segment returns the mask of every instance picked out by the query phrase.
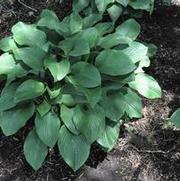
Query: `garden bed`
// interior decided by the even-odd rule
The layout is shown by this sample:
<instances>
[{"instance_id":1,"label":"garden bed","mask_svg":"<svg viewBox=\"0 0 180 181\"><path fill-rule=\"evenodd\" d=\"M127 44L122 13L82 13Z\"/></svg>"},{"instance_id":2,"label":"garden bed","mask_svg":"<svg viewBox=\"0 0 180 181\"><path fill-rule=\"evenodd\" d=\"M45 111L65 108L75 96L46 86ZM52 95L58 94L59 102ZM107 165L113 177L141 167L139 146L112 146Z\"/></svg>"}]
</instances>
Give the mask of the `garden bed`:
<instances>
[{"instance_id":1,"label":"garden bed","mask_svg":"<svg viewBox=\"0 0 180 181\"><path fill-rule=\"evenodd\" d=\"M44 166L38 171L34 172L24 159L23 150L23 143L28 131L31 126L31 122L15 136L7 137L0 135L0 180L3 181L35 181L42 181L46 180L53 181L65 180L90 181L105 181L136 180L149 181L180 180L180 132L169 129L164 129L163 127L166 120L175 109L179 107L180 103L180 13L180 7L176 6L161 6L157 5L152 17L147 16L142 20L138 20L142 26L142 31L140 39L156 44L158 48L157 54L151 66L148 70L149 74L153 75L159 82L163 90L163 97L161 100L151 101L144 100L144 118L132 123L134 130L130 133L123 130L115 149L107 155L95 145L92 150L91 156L86 165L75 174L71 170L58 155L57 147L51 151ZM69 13L70 7L69 2L59 5L57 3L46 0L26 0L7 3L0 5L0 37L7 36L12 25L18 21L32 22L36 20L42 9L47 8L54 10L61 19Z\"/></svg>"}]
</instances>

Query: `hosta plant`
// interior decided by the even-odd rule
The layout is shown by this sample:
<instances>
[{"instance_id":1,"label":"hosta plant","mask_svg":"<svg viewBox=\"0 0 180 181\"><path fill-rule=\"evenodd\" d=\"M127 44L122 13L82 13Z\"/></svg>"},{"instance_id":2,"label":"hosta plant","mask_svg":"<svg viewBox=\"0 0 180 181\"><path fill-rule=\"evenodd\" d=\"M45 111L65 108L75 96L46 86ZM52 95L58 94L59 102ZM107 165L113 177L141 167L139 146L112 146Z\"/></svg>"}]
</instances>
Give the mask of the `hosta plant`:
<instances>
[{"instance_id":1,"label":"hosta plant","mask_svg":"<svg viewBox=\"0 0 180 181\"><path fill-rule=\"evenodd\" d=\"M24 152L27 162L36 170L40 168L48 153L49 149L52 149L57 143L60 154L68 165L75 171L83 165L89 156L91 145L96 142L108 151L112 149L118 139L120 126L120 122L133 118L140 118L142 115L142 106L141 99L137 92L147 98L157 98L161 97L161 90L157 82L149 75L144 72L143 68L150 66L150 58L154 53L154 46L150 44L146 44L136 40L140 32L140 25L133 19L128 19L117 27L113 28L112 23L93 22L89 23L85 17L83 20L79 14L73 13L62 21L52 12L45 9L42 13L38 22L34 24L26 24L20 21L12 27L12 36L6 37L0 41L0 48L2 51L0 58L0 77L5 83L2 88L0 100L0 125L3 133L7 136L13 135L23 127L30 120L34 123L34 127L29 133L25 140L24 147Z\"/></svg>"}]
</instances>

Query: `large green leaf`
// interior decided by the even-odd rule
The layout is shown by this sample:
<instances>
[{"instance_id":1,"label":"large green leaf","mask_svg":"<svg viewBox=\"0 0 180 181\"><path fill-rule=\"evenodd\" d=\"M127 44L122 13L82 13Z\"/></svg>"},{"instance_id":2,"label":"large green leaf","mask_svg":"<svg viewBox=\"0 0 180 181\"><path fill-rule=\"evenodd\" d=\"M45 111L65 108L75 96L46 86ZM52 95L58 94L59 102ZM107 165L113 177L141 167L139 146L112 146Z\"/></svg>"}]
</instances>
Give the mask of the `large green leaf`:
<instances>
[{"instance_id":1,"label":"large green leaf","mask_svg":"<svg viewBox=\"0 0 180 181\"><path fill-rule=\"evenodd\" d=\"M0 41L0 49L4 51L4 52L11 51L17 48L17 47L12 37L10 36L11 37L6 37L1 40Z\"/></svg>"},{"instance_id":2,"label":"large green leaf","mask_svg":"<svg viewBox=\"0 0 180 181\"><path fill-rule=\"evenodd\" d=\"M92 27L93 28L88 28L82 31L76 35L76 38L81 38L87 42L88 42L90 48L93 48L96 44L98 40L99 36L99 34L96 28Z\"/></svg>"},{"instance_id":3,"label":"large green leaf","mask_svg":"<svg viewBox=\"0 0 180 181\"><path fill-rule=\"evenodd\" d=\"M17 89L14 96L14 101L17 103L23 101L29 100L40 96L44 93L45 89L45 87L43 83L32 79L28 79L30 80L27 80L20 85Z\"/></svg>"},{"instance_id":4,"label":"large green leaf","mask_svg":"<svg viewBox=\"0 0 180 181\"><path fill-rule=\"evenodd\" d=\"M127 37L123 36L120 35L115 32L116 33L109 34L104 37L100 38L99 42L98 43L99 46L106 49L109 49L121 44L128 44L132 42L132 40Z\"/></svg>"},{"instance_id":5,"label":"large green leaf","mask_svg":"<svg viewBox=\"0 0 180 181\"><path fill-rule=\"evenodd\" d=\"M136 41L135 41L133 42L132 42L130 46L122 50L125 54L129 56L133 62L134 63L138 62L144 59L144 57L145 59L148 53L148 47L147 47L141 43L140 43Z\"/></svg>"},{"instance_id":6,"label":"large green leaf","mask_svg":"<svg viewBox=\"0 0 180 181\"><path fill-rule=\"evenodd\" d=\"M70 55L71 56L76 57L89 54L90 52L90 50L89 43L85 40L81 38L71 38L64 40L59 43L59 47L63 50L66 55Z\"/></svg>"},{"instance_id":7,"label":"large green leaf","mask_svg":"<svg viewBox=\"0 0 180 181\"><path fill-rule=\"evenodd\" d=\"M107 10L113 22L116 22L117 20L123 12L123 8L122 7L115 4L113 5L109 8Z\"/></svg>"},{"instance_id":8,"label":"large green leaf","mask_svg":"<svg viewBox=\"0 0 180 181\"><path fill-rule=\"evenodd\" d=\"M134 81L135 79L135 74L133 71L132 73L120 76L112 76L104 75L102 76L103 82L103 89L107 91L114 90L118 90L128 83Z\"/></svg>"},{"instance_id":9,"label":"large green leaf","mask_svg":"<svg viewBox=\"0 0 180 181\"><path fill-rule=\"evenodd\" d=\"M68 129L74 134L79 134L79 131L77 130L73 121L74 109L75 108L69 108L66 106L62 104L60 108L61 108L60 112L60 116L63 122Z\"/></svg>"},{"instance_id":10,"label":"large green leaf","mask_svg":"<svg viewBox=\"0 0 180 181\"><path fill-rule=\"evenodd\" d=\"M102 101L101 102L102 107L106 110L105 111L106 117L107 117L111 120L117 122L124 114L125 113L131 118L141 118L142 116L142 105L140 97L134 92L129 89L123 88L119 90L119 92L114 93L107 96L104 96Z\"/></svg>"},{"instance_id":11,"label":"large green leaf","mask_svg":"<svg viewBox=\"0 0 180 181\"><path fill-rule=\"evenodd\" d=\"M128 39L132 41L135 40L137 38L140 32L140 26L138 22L136 20L132 19L128 19L116 28L116 33L120 36L127 38L130 38Z\"/></svg>"},{"instance_id":12,"label":"large green leaf","mask_svg":"<svg viewBox=\"0 0 180 181\"><path fill-rule=\"evenodd\" d=\"M141 99L136 93L129 89L121 89L123 90L119 92L119 93L115 95L116 99L115 98L117 106L122 107L123 107L125 111L130 118L141 118L142 116L142 104Z\"/></svg>"},{"instance_id":13,"label":"large green leaf","mask_svg":"<svg viewBox=\"0 0 180 181\"><path fill-rule=\"evenodd\" d=\"M7 83L8 84L17 78L22 77L28 74L28 70L27 72L25 69L24 70L20 64L16 64L13 69L9 74L8 72Z\"/></svg>"},{"instance_id":14,"label":"large green leaf","mask_svg":"<svg viewBox=\"0 0 180 181\"><path fill-rule=\"evenodd\" d=\"M97 68L90 64L85 62L78 62L72 66L72 76L69 78L71 79L73 84L81 85L83 87L87 88L91 88L99 86L101 83L101 77L99 72Z\"/></svg>"},{"instance_id":15,"label":"large green leaf","mask_svg":"<svg viewBox=\"0 0 180 181\"><path fill-rule=\"evenodd\" d=\"M121 4L121 5L126 7L128 5L129 1L130 0L117 0L115 1Z\"/></svg>"},{"instance_id":16,"label":"large green leaf","mask_svg":"<svg viewBox=\"0 0 180 181\"><path fill-rule=\"evenodd\" d=\"M109 22L102 22L97 24L96 23L95 27L99 33L99 35L103 36L104 34L109 33L113 30L113 24Z\"/></svg>"},{"instance_id":17,"label":"large green leaf","mask_svg":"<svg viewBox=\"0 0 180 181\"><path fill-rule=\"evenodd\" d=\"M158 98L160 98L162 94L161 89L159 85L156 80L152 77L144 73L140 73L135 76L135 81L129 83L129 86L134 89L136 90L142 95L147 98L153 99Z\"/></svg>"},{"instance_id":18,"label":"large green leaf","mask_svg":"<svg viewBox=\"0 0 180 181\"><path fill-rule=\"evenodd\" d=\"M151 11L154 3L154 0L130 0L129 3L130 6L135 9L139 9L149 11Z\"/></svg>"},{"instance_id":19,"label":"large green leaf","mask_svg":"<svg viewBox=\"0 0 180 181\"><path fill-rule=\"evenodd\" d=\"M63 94L61 97L60 101L57 103L62 104L63 104L67 106L71 107L75 105L75 100L71 94Z\"/></svg>"},{"instance_id":20,"label":"large green leaf","mask_svg":"<svg viewBox=\"0 0 180 181\"><path fill-rule=\"evenodd\" d=\"M105 116L111 120L116 122L124 115L125 109L124 105L121 105L117 104L117 97L114 95L103 95L103 98L100 104L101 104L105 111Z\"/></svg>"},{"instance_id":21,"label":"large green leaf","mask_svg":"<svg viewBox=\"0 0 180 181\"><path fill-rule=\"evenodd\" d=\"M101 73L102 73L114 76L127 74L131 72L136 68L132 61L127 55L120 51L114 50L105 50L100 53L96 59L96 61L95 63Z\"/></svg>"},{"instance_id":22,"label":"large green leaf","mask_svg":"<svg viewBox=\"0 0 180 181\"><path fill-rule=\"evenodd\" d=\"M106 128L103 134L102 135L97 141L100 145L109 151L112 150L116 143L118 139L120 130L120 124L117 124L113 126L111 125L106 125Z\"/></svg>"},{"instance_id":23,"label":"large green leaf","mask_svg":"<svg viewBox=\"0 0 180 181\"><path fill-rule=\"evenodd\" d=\"M49 112L45 116L41 117L39 114L36 114L35 125L36 131L39 137L43 142L45 144L50 147L53 147L56 143L58 139L59 132L60 126L60 120L56 114L51 112Z\"/></svg>"},{"instance_id":24,"label":"large green leaf","mask_svg":"<svg viewBox=\"0 0 180 181\"><path fill-rule=\"evenodd\" d=\"M0 112L4 111L16 106L16 103L14 103L14 98L15 92L19 84L17 83L12 83L12 84L5 86L1 93L0 102Z\"/></svg>"},{"instance_id":25,"label":"large green leaf","mask_svg":"<svg viewBox=\"0 0 180 181\"><path fill-rule=\"evenodd\" d=\"M76 106L73 119L77 129L85 136L88 141L92 143L98 139L103 132L105 128L105 113L103 109L98 105L96 105L93 109L91 108L87 110L85 110L79 106Z\"/></svg>"},{"instance_id":26,"label":"large green leaf","mask_svg":"<svg viewBox=\"0 0 180 181\"><path fill-rule=\"evenodd\" d=\"M43 62L46 55L46 52L45 52L41 49L37 47L36 48L34 47L25 47L27 48L22 48L18 49L15 51L15 55L18 56L18 59L21 60L27 65L33 69L38 70L42 70L43 68Z\"/></svg>"},{"instance_id":27,"label":"large green leaf","mask_svg":"<svg viewBox=\"0 0 180 181\"><path fill-rule=\"evenodd\" d=\"M171 121L175 124L177 128L180 128L180 108L178 109L174 112L170 118Z\"/></svg>"},{"instance_id":28,"label":"large green leaf","mask_svg":"<svg viewBox=\"0 0 180 181\"><path fill-rule=\"evenodd\" d=\"M43 32L39 30L34 26L36 25L28 25L22 22L19 22L13 26L12 29L13 37L18 44L20 45L24 45L35 46L42 47L46 42L46 34Z\"/></svg>"},{"instance_id":29,"label":"large green leaf","mask_svg":"<svg viewBox=\"0 0 180 181\"><path fill-rule=\"evenodd\" d=\"M90 14L84 18L83 19L83 26L84 30L85 28L89 28L96 24L98 22L102 20L102 15L98 13L92 13Z\"/></svg>"},{"instance_id":30,"label":"large green leaf","mask_svg":"<svg viewBox=\"0 0 180 181\"><path fill-rule=\"evenodd\" d=\"M40 140L35 130L32 130L28 135L25 141L24 146L24 154L27 161L32 167L34 170L38 170L42 165L48 153L48 149L44 143Z\"/></svg>"},{"instance_id":31,"label":"large green leaf","mask_svg":"<svg viewBox=\"0 0 180 181\"><path fill-rule=\"evenodd\" d=\"M77 33L77 32L81 31L83 26L83 22L81 16L77 13L72 13L70 16L70 28L71 34Z\"/></svg>"},{"instance_id":32,"label":"large green leaf","mask_svg":"<svg viewBox=\"0 0 180 181\"><path fill-rule=\"evenodd\" d=\"M64 23L59 21L58 17L51 11L50 11L46 9L47 10L43 10L43 12L41 14L41 19L39 20L37 25L41 27L45 27L51 30L53 30L62 35L63 35L69 32L69 30L68 26Z\"/></svg>"},{"instance_id":33,"label":"large green leaf","mask_svg":"<svg viewBox=\"0 0 180 181\"><path fill-rule=\"evenodd\" d=\"M73 11L78 12L78 13L88 6L90 1L91 0L73 0Z\"/></svg>"},{"instance_id":34,"label":"large green leaf","mask_svg":"<svg viewBox=\"0 0 180 181\"><path fill-rule=\"evenodd\" d=\"M77 87L77 89L85 95L90 105L93 107L98 103L101 98L102 91L101 87L98 87L89 89L81 87Z\"/></svg>"},{"instance_id":35,"label":"large green leaf","mask_svg":"<svg viewBox=\"0 0 180 181\"><path fill-rule=\"evenodd\" d=\"M48 68L51 73L53 77L55 82L58 81L62 80L69 72L70 68L70 64L69 61L65 60L63 60L59 62L56 61L56 59L51 58L47 58L49 59L46 59L44 63L46 68Z\"/></svg>"},{"instance_id":36,"label":"large green leaf","mask_svg":"<svg viewBox=\"0 0 180 181\"><path fill-rule=\"evenodd\" d=\"M100 12L104 12L106 9L106 8L109 4L113 2L113 0L95 0L96 5L98 9Z\"/></svg>"},{"instance_id":37,"label":"large green leaf","mask_svg":"<svg viewBox=\"0 0 180 181\"><path fill-rule=\"evenodd\" d=\"M61 155L67 164L75 171L76 171L84 164L87 159L89 155L90 149L90 143L88 143L86 139L81 135L74 135L69 132L65 126L62 126L60 130L59 138L58 143L59 150Z\"/></svg>"},{"instance_id":38,"label":"large green leaf","mask_svg":"<svg viewBox=\"0 0 180 181\"><path fill-rule=\"evenodd\" d=\"M45 99L42 103L37 106L37 108L36 108L41 117L42 117L50 111L51 107L51 106Z\"/></svg>"},{"instance_id":39,"label":"large green leaf","mask_svg":"<svg viewBox=\"0 0 180 181\"><path fill-rule=\"evenodd\" d=\"M15 62L13 56L8 53L5 53L1 55L0 58L0 75L4 74L8 74L12 72L15 66Z\"/></svg>"},{"instance_id":40,"label":"large green leaf","mask_svg":"<svg viewBox=\"0 0 180 181\"><path fill-rule=\"evenodd\" d=\"M18 130L24 126L25 126L26 122L31 118L34 113L35 107L33 103L28 104L19 106L18 106L14 108L7 111L2 112L2 121L1 126L3 133L7 136L9 136L15 134Z\"/></svg>"}]
</instances>

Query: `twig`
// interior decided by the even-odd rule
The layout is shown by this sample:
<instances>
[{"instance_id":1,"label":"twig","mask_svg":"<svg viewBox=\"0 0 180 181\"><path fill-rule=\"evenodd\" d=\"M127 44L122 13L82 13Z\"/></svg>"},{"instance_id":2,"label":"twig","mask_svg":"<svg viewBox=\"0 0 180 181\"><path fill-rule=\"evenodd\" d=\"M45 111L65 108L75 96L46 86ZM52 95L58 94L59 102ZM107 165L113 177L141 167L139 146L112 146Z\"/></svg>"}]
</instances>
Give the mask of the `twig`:
<instances>
[{"instance_id":1,"label":"twig","mask_svg":"<svg viewBox=\"0 0 180 181\"><path fill-rule=\"evenodd\" d=\"M19 3L29 9L33 11L37 12L38 10L29 6L22 2L23 1L18 0Z\"/></svg>"}]
</instances>

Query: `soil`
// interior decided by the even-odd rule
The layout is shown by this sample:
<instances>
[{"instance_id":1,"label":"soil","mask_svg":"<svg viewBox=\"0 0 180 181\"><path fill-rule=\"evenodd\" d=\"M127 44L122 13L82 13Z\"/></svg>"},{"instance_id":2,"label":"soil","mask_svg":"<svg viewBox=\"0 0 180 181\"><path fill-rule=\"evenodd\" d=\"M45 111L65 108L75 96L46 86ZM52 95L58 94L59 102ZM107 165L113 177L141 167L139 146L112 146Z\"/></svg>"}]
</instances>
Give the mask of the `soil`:
<instances>
[{"instance_id":1,"label":"soil","mask_svg":"<svg viewBox=\"0 0 180 181\"><path fill-rule=\"evenodd\" d=\"M156 56L152 61L151 67L147 69L148 73L154 76L160 84L163 90L163 99L149 101L143 98L144 108L144 117L141 119L130 124L134 129L129 133L126 128L122 133L114 150L107 154L102 151L97 145L93 146L90 158L82 169L75 173L67 166L58 154L57 148L51 151L43 167L35 173L26 162L23 155L23 143L30 127L31 123L19 132L16 136L6 137L0 134L0 181L61 181L59 180L93 181L180 181L180 131L171 128L166 121L173 111L180 106L180 16L180 8L176 2L177 6L163 6L158 4L152 16L145 16L140 22L142 26L142 33L139 39L148 42L155 43L159 49ZM53 1L47 0L32 0L16 1L9 0L9 2L0 4L0 37L7 36L10 32L10 27L18 21L32 22L36 20L42 9L47 8L53 9L61 19L70 13L70 4L67 0L65 4L58 4ZM28 8L24 4L29 6Z\"/></svg>"}]
</instances>

